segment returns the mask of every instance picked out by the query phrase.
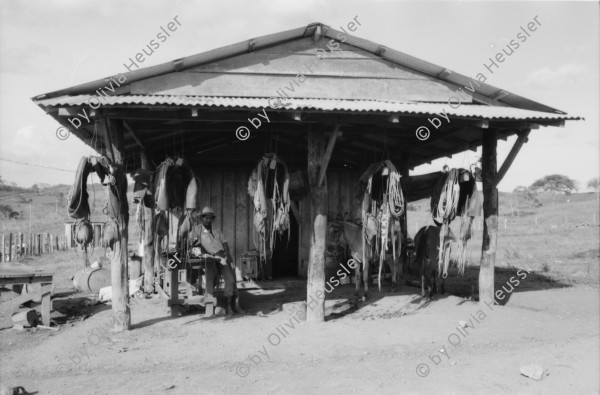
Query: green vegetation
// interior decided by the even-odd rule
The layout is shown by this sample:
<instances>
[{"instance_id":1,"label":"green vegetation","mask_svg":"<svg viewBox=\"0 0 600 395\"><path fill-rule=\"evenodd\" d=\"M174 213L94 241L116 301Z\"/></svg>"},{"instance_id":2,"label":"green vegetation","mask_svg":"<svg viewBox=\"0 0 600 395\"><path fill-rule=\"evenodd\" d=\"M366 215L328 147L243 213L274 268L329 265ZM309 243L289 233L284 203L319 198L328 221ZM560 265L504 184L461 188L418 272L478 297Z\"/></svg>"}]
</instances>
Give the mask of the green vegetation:
<instances>
[{"instance_id":1,"label":"green vegetation","mask_svg":"<svg viewBox=\"0 0 600 395\"><path fill-rule=\"evenodd\" d=\"M553 194L561 193L569 195L576 189L576 181L564 175L554 174L552 175L548 175L535 181L530 187L531 190L536 191L547 191L555 193Z\"/></svg>"}]
</instances>

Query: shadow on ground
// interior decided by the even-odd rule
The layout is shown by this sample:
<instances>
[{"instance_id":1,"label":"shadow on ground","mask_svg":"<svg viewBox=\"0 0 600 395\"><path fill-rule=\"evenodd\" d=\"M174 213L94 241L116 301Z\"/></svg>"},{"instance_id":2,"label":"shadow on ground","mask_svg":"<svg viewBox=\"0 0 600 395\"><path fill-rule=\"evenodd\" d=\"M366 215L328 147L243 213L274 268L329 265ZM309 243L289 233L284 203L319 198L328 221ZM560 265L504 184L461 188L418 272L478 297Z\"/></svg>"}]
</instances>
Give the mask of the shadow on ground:
<instances>
[{"instance_id":1,"label":"shadow on ground","mask_svg":"<svg viewBox=\"0 0 600 395\"><path fill-rule=\"evenodd\" d=\"M391 285L388 278L382 285L381 293L376 284L369 288L368 299L364 302L357 297L354 284L340 285L334 288L332 292L326 296L326 321L335 320L349 316L353 318L365 319L390 318L417 313L419 310L428 308L431 304L452 295L468 301L478 301L478 283L479 269L475 267L467 267L463 276L458 276L457 269L451 269L446 280L446 295L436 295L431 299L421 297L420 276L411 271L404 274L399 289L395 292L390 292ZM250 316L270 316L284 312L291 315L295 312L286 308L288 303L306 301L306 280L298 278L281 278L276 280L245 283L239 283L240 303L246 313L229 316L204 317L204 308L199 306L185 311L182 315L191 318L182 325L190 325L207 321L234 321ZM517 268L495 268L495 291L503 290L504 299L497 299L498 304L503 305L510 301L511 293L570 287L571 284L562 282L543 273L531 272ZM385 298L394 297L394 308L386 312L373 314L372 310ZM78 298L61 308L67 317L77 317ZM169 316L144 321L135 325L135 329L152 326L157 323L170 320ZM157 305L166 306L166 300L159 299ZM101 310L92 310L93 314L110 306L97 307Z\"/></svg>"}]
</instances>

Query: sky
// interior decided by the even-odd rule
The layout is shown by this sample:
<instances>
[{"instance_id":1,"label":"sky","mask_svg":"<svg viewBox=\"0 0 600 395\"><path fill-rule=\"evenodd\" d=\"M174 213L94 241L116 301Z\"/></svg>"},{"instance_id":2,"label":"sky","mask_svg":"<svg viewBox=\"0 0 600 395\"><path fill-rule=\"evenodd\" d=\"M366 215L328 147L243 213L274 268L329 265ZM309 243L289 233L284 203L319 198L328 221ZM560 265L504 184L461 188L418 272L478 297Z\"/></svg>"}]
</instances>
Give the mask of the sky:
<instances>
[{"instance_id":1,"label":"sky","mask_svg":"<svg viewBox=\"0 0 600 395\"><path fill-rule=\"evenodd\" d=\"M499 187L500 191L510 191L520 185L528 185L547 174L564 174L578 181L583 191L588 181L599 174L600 101L599 2L485 2L447 1L443 2L278 0L274 1L215 1L67 0L0 0L0 176L6 181L27 187L36 183L71 184L79 159L94 152L75 137L60 141L55 134L58 124L31 101L33 96L121 73L126 63L176 16L181 25L142 65L151 66L252 38L320 22L338 29L357 17L361 25L356 35L471 77L484 70L487 62L537 16L538 30L492 73L487 73L489 84L575 115L584 117L586 121L567 121L564 127L542 127L533 131ZM444 166L469 166L480 154L469 151L416 168L411 175L440 170ZM515 138L498 144L498 167L503 162Z\"/></svg>"}]
</instances>

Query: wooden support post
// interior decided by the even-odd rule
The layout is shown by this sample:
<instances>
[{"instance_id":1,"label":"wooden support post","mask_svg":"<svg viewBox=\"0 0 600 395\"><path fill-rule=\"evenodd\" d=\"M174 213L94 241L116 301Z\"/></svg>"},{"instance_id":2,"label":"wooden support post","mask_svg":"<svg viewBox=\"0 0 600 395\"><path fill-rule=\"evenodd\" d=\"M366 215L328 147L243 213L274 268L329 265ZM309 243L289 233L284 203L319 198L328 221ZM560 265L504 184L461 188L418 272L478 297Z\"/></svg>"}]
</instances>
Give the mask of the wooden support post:
<instances>
[{"instance_id":1,"label":"wooden support post","mask_svg":"<svg viewBox=\"0 0 600 395\"><path fill-rule=\"evenodd\" d=\"M340 134L339 130L340 126L336 124L328 143L326 148L325 153L321 162L321 167L319 172L318 181L317 185L322 185L325 178L327 169L335 144L337 138Z\"/></svg>"},{"instance_id":2,"label":"wooden support post","mask_svg":"<svg viewBox=\"0 0 600 395\"><path fill-rule=\"evenodd\" d=\"M94 224L93 226L93 230L94 238L93 243L94 247L102 248L102 229L100 224Z\"/></svg>"},{"instance_id":3,"label":"wooden support post","mask_svg":"<svg viewBox=\"0 0 600 395\"><path fill-rule=\"evenodd\" d=\"M71 248L72 232L72 227L70 223L66 223L65 226L65 235L66 249L70 249Z\"/></svg>"},{"instance_id":4,"label":"wooden support post","mask_svg":"<svg viewBox=\"0 0 600 395\"><path fill-rule=\"evenodd\" d=\"M9 233L9 237L8 252L8 261L12 262L14 260L14 256L12 251L13 245L13 234L11 233Z\"/></svg>"},{"instance_id":5,"label":"wooden support post","mask_svg":"<svg viewBox=\"0 0 600 395\"><path fill-rule=\"evenodd\" d=\"M494 186L497 187L497 186L503 178L509 169L523 145L528 141L528 136L530 132L530 129L527 130L518 134L518 137L501 167L498 171L494 181Z\"/></svg>"},{"instance_id":6,"label":"wooden support post","mask_svg":"<svg viewBox=\"0 0 600 395\"><path fill-rule=\"evenodd\" d=\"M131 319L129 305L128 278L128 206L126 194L127 186L127 180L124 167L121 171L117 171L112 175L116 177L115 187L119 189L121 209L116 219L116 223L120 231L120 238L115 241L111 255L112 314L113 322L113 331L119 332L129 330L131 326ZM114 163L123 166L123 137L124 131L121 125L114 121L103 118L100 123L101 127L101 131L104 136L105 145L105 151L109 159Z\"/></svg>"},{"instance_id":7,"label":"wooden support post","mask_svg":"<svg viewBox=\"0 0 600 395\"><path fill-rule=\"evenodd\" d=\"M43 325L50 327L50 316L52 308L51 292L47 291L47 292L42 293L42 304L41 308L42 318Z\"/></svg>"},{"instance_id":8,"label":"wooden support post","mask_svg":"<svg viewBox=\"0 0 600 395\"><path fill-rule=\"evenodd\" d=\"M2 237L2 243L0 253L1 251L1 257L0 262L7 262L7 260L5 248L5 235L3 232Z\"/></svg>"},{"instance_id":9,"label":"wooden support post","mask_svg":"<svg viewBox=\"0 0 600 395\"><path fill-rule=\"evenodd\" d=\"M497 132L493 129L483 131L482 160L482 170L483 192L484 200L483 204L484 226L479 278L479 302L490 305L494 303L494 271L496 255L498 222L498 191L496 187L497 167L496 146L497 148Z\"/></svg>"},{"instance_id":10,"label":"wooden support post","mask_svg":"<svg viewBox=\"0 0 600 395\"><path fill-rule=\"evenodd\" d=\"M214 303L216 299L214 297L214 274L216 269L215 266L215 261L205 262L205 284L206 288L205 290L205 294L207 298L211 302L207 302L205 306L205 316L210 317L214 315Z\"/></svg>"},{"instance_id":11,"label":"wooden support post","mask_svg":"<svg viewBox=\"0 0 600 395\"><path fill-rule=\"evenodd\" d=\"M155 280L154 275L154 205L155 200L153 196L147 196L141 204L143 204L143 209L145 226L144 233L142 237L143 245L144 290L147 293L153 293ZM146 155L143 151L141 157L141 168L149 170L153 170ZM148 189L153 190L153 180ZM150 207L145 206L150 205Z\"/></svg>"},{"instance_id":12,"label":"wooden support post","mask_svg":"<svg viewBox=\"0 0 600 395\"><path fill-rule=\"evenodd\" d=\"M15 259L21 258L22 256L21 241L21 237L22 233L20 232L18 232L16 237L15 244Z\"/></svg>"},{"instance_id":13,"label":"wooden support post","mask_svg":"<svg viewBox=\"0 0 600 395\"><path fill-rule=\"evenodd\" d=\"M179 313L179 308L178 301L179 295L178 291L179 287L179 282L178 269L176 268L167 270L167 273L170 277L168 292L169 292L169 296L170 316L173 317L178 317Z\"/></svg>"},{"instance_id":14,"label":"wooden support post","mask_svg":"<svg viewBox=\"0 0 600 395\"><path fill-rule=\"evenodd\" d=\"M407 248L408 240L408 229L407 222L408 204L405 204L405 208L404 212L401 216L400 220L401 234L401 248L402 248L400 256L401 267L400 268L400 274L401 278L408 268L408 252ZM409 176L409 152L403 152L401 157L400 166L399 170L402 177L405 181ZM399 287L403 284L398 284ZM415 232L419 231L417 229Z\"/></svg>"},{"instance_id":15,"label":"wooden support post","mask_svg":"<svg viewBox=\"0 0 600 395\"><path fill-rule=\"evenodd\" d=\"M325 137L322 131L308 129L308 172L310 188L310 249L307 286L307 321L324 321L325 317L325 249L327 224L328 202L326 177L320 185L318 176L327 170L322 168L325 146Z\"/></svg>"}]
</instances>

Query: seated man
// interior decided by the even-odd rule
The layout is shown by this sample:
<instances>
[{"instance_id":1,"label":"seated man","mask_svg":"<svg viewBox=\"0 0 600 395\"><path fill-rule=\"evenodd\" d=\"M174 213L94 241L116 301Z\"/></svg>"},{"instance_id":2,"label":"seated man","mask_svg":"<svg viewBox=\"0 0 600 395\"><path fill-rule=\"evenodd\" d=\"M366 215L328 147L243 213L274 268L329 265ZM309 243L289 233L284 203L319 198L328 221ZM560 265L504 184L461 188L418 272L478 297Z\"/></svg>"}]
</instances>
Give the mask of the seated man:
<instances>
[{"instance_id":1,"label":"seated man","mask_svg":"<svg viewBox=\"0 0 600 395\"><path fill-rule=\"evenodd\" d=\"M216 267L224 279L225 285L224 294L226 298L228 314L234 312L233 305L237 308L238 312L243 313L239 307L237 298L234 302L235 280L235 276L230 264L230 255L227 242L220 230L213 230L212 223L215 218L214 210L209 207L205 207L201 213L201 223L194 226L190 235L190 240L197 240L196 244L199 243L206 252L220 259L220 264Z\"/></svg>"}]
</instances>

